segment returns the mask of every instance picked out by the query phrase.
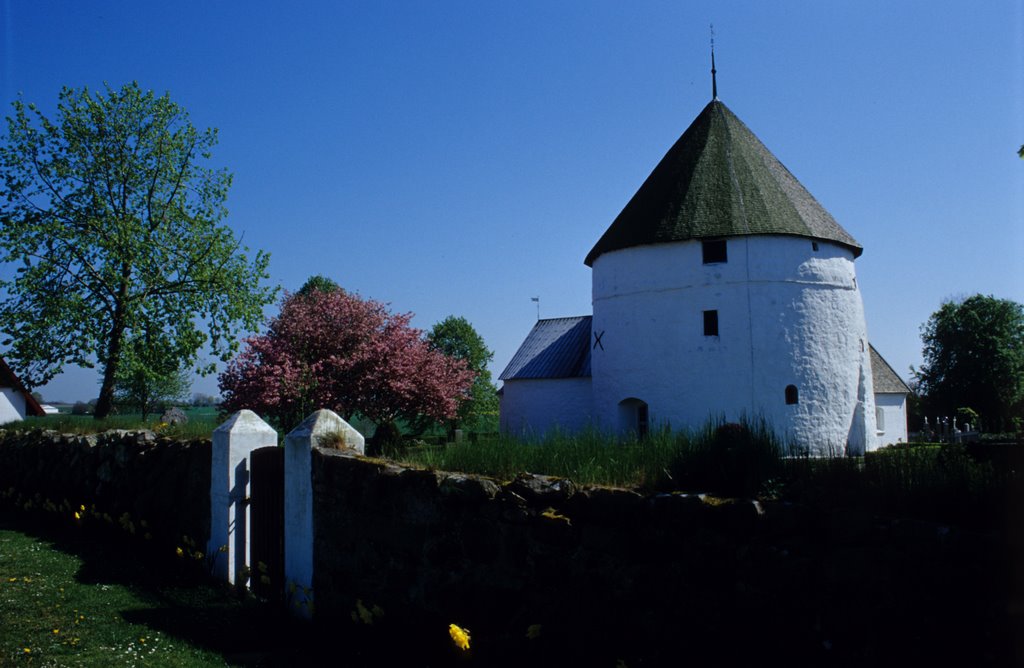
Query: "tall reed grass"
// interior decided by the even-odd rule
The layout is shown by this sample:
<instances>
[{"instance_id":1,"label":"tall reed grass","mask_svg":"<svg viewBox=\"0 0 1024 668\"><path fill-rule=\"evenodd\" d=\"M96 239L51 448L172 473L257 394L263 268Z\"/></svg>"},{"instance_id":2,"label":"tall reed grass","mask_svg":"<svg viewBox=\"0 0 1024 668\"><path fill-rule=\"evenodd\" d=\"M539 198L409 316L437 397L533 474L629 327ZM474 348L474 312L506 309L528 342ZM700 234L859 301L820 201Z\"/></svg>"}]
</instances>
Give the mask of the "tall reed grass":
<instances>
[{"instance_id":1,"label":"tall reed grass","mask_svg":"<svg viewBox=\"0 0 1024 668\"><path fill-rule=\"evenodd\" d=\"M872 452L863 457L793 455L794 449L776 436L767 421L755 419L730 424L719 418L694 431L658 431L642 439L634 437L619 438L592 429L578 434L555 433L525 441L504 436L481 442L409 448L395 457L401 461L431 468L489 475L508 480L523 472L566 477L579 483L631 487L649 491L676 490L772 500L788 500L823 508L850 508L875 513L912 516L930 520L988 526L1003 520L1008 498L1018 498L1024 485L1024 471L975 459L960 445L891 447Z\"/></svg>"},{"instance_id":2,"label":"tall reed grass","mask_svg":"<svg viewBox=\"0 0 1024 668\"><path fill-rule=\"evenodd\" d=\"M396 454L396 458L404 462L431 468L489 475L508 480L523 472L528 472L570 478L578 483L645 487L665 478L668 467L680 450L688 446L689 434L660 431L641 439L630 437L619 439L600 431L592 429L577 433L552 432L542 437L519 439L504 435L471 443L413 447Z\"/></svg>"},{"instance_id":3,"label":"tall reed grass","mask_svg":"<svg viewBox=\"0 0 1024 668\"><path fill-rule=\"evenodd\" d=\"M695 431L658 430L640 438L635 435L620 437L594 429L571 434L555 431L541 437L521 439L503 435L478 442L409 448L394 456L401 461L431 468L489 475L509 480L523 471L570 478L579 483L637 487L650 489L687 488L724 494L755 495L765 481L778 474L785 447L765 421L757 420L730 423L717 419L708 422L702 429Z\"/></svg>"}]
</instances>

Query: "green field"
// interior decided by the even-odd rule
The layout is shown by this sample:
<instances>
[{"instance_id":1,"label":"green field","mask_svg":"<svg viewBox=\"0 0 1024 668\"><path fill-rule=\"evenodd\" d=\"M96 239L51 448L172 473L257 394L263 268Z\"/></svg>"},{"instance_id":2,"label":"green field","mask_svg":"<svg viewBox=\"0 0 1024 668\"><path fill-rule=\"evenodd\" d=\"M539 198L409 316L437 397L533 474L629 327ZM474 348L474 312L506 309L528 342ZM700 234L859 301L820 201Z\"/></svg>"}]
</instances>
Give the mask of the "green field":
<instances>
[{"instance_id":1,"label":"green field","mask_svg":"<svg viewBox=\"0 0 1024 668\"><path fill-rule=\"evenodd\" d=\"M214 587L197 583L191 575L174 564L156 570L132 556L123 543L111 544L71 531L33 535L0 523L0 650L0 665L101 666L224 666L237 631L231 627L240 622L250 625L254 604L230 598Z\"/></svg>"},{"instance_id":2,"label":"green field","mask_svg":"<svg viewBox=\"0 0 1024 668\"><path fill-rule=\"evenodd\" d=\"M196 438L208 438L216 427L222 422L218 407L190 408L183 409L189 421L182 425L163 425L160 421L161 414L149 415L144 422L140 413L130 413L110 416L102 420L97 420L90 415L73 415L66 413L41 417L29 417L22 421L4 425L4 429L12 430L33 429L46 429L66 433L79 434L96 433L113 429L149 429L171 437L187 439Z\"/></svg>"}]
</instances>

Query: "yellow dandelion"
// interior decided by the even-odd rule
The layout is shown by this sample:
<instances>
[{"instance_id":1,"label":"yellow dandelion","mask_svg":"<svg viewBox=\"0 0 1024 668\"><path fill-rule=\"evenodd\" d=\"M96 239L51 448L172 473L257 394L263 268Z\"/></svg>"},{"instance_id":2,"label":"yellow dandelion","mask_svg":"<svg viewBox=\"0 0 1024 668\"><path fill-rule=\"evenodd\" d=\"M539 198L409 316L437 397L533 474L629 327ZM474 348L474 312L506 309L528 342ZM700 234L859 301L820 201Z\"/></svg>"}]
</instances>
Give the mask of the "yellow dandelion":
<instances>
[{"instance_id":1,"label":"yellow dandelion","mask_svg":"<svg viewBox=\"0 0 1024 668\"><path fill-rule=\"evenodd\" d=\"M356 621L360 621L365 624L369 625L373 623L373 616L372 611L367 608L360 599L356 603L356 610L353 614L353 619Z\"/></svg>"},{"instance_id":2,"label":"yellow dandelion","mask_svg":"<svg viewBox=\"0 0 1024 668\"><path fill-rule=\"evenodd\" d=\"M81 518L80 512L76 512L78 511L74 512L74 519L76 520L80 520Z\"/></svg>"},{"instance_id":3,"label":"yellow dandelion","mask_svg":"<svg viewBox=\"0 0 1024 668\"><path fill-rule=\"evenodd\" d=\"M182 557L184 555L184 551L181 546L177 547L176 548L176 554L178 557Z\"/></svg>"},{"instance_id":4,"label":"yellow dandelion","mask_svg":"<svg viewBox=\"0 0 1024 668\"><path fill-rule=\"evenodd\" d=\"M571 522L569 518L559 513L553 508L548 508L542 512L542 516L548 519L563 522L567 525L571 526Z\"/></svg>"},{"instance_id":5,"label":"yellow dandelion","mask_svg":"<svg viewBox=\"0 0 1024 668\"><path fill-rule=\"evenodd\" d=\"M52 630L52 633L55 635L59 634L59 629L56 629L56 628Z\"/></svg>"},{"instance_id":6,"label":"yellow dandelion","mask_svg":"<svg viewBox=\"0 0 1024 668\"><path fill-rule=\"evenodd\" d=\"M470 634L468 629L464 629L455 624L450 624L449 629L449 633L456 646L463 650L469 650L470 646Z\"/></svg>"},{"instance_id":7,"label":"yellow dandelion","mask_svg":"<svg viewBox=\"0 0 1024 668\"><path fill-rule=\"evenodd\" d=\"M79 511L83 512L86 510L86 506L83 504L81 505L80 506Z\"/></svg>"},{"instance_id":8,"label":"yellow dandelion","mask_svg":"<svg viewBox=\"0 0 1024 668\"><path fill-rule=\"evenodd\" d=\"M28 654L32 653L31 652L31 649L27 647L23 648L23 653Z\"/></svg>"}]
</instances>

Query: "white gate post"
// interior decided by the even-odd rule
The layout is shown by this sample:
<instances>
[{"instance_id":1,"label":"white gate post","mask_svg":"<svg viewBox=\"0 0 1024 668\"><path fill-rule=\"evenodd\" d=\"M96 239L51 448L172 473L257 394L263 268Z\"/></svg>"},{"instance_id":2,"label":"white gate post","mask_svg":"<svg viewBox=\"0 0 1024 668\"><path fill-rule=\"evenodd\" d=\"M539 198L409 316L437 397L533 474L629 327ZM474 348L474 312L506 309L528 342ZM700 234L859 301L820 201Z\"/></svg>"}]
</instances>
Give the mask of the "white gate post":
<instances>
[{"instance_id":1,"label":"white gate post","mask_svg":"<svg viewBox=\"0 0 1024 668\"><path fill-rule=\"evenodd\" d=\"M210 509L211 526L207 552L213 559L214 575L235 585L244 568L249 566L249 454L253 449L277 445L277 432L251 410L240 410L213 431L212 438Z\"/></svg>"},{"instance_id":2,"label":"white gate post","mask_svg":"<svg viewBox=\"0 0 1024 668\"><path fill-rule=\"evenodd\" d=\"M291 611L308 619L313 615L313 503L311 451L321 437L329 437L333 443L340 437L346 446L360 453L364 453L364 438L337 414L327 409L321 409L311 414L285 437L284 490L284 554L286 596Z\"/></svg>"}]
</instances>

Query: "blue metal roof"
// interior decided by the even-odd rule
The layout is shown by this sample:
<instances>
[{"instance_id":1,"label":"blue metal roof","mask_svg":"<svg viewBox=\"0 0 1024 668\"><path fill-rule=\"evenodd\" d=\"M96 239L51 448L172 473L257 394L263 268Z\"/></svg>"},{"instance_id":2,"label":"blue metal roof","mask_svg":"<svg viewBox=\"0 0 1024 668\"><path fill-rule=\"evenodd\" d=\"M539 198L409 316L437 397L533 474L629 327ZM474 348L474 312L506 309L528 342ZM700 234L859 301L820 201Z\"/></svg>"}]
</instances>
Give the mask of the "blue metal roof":
<instances>
[{"instance_id":1,"label":"blue metal roof","mask_svg":"<svg viewBox=\"0 0 1024 668\"><path fill-rule=\"evenodd\" d=\"M591 377L591 316L539 319L529 334L500 376L499 380Z\"/></svg>"}]
</instances>

